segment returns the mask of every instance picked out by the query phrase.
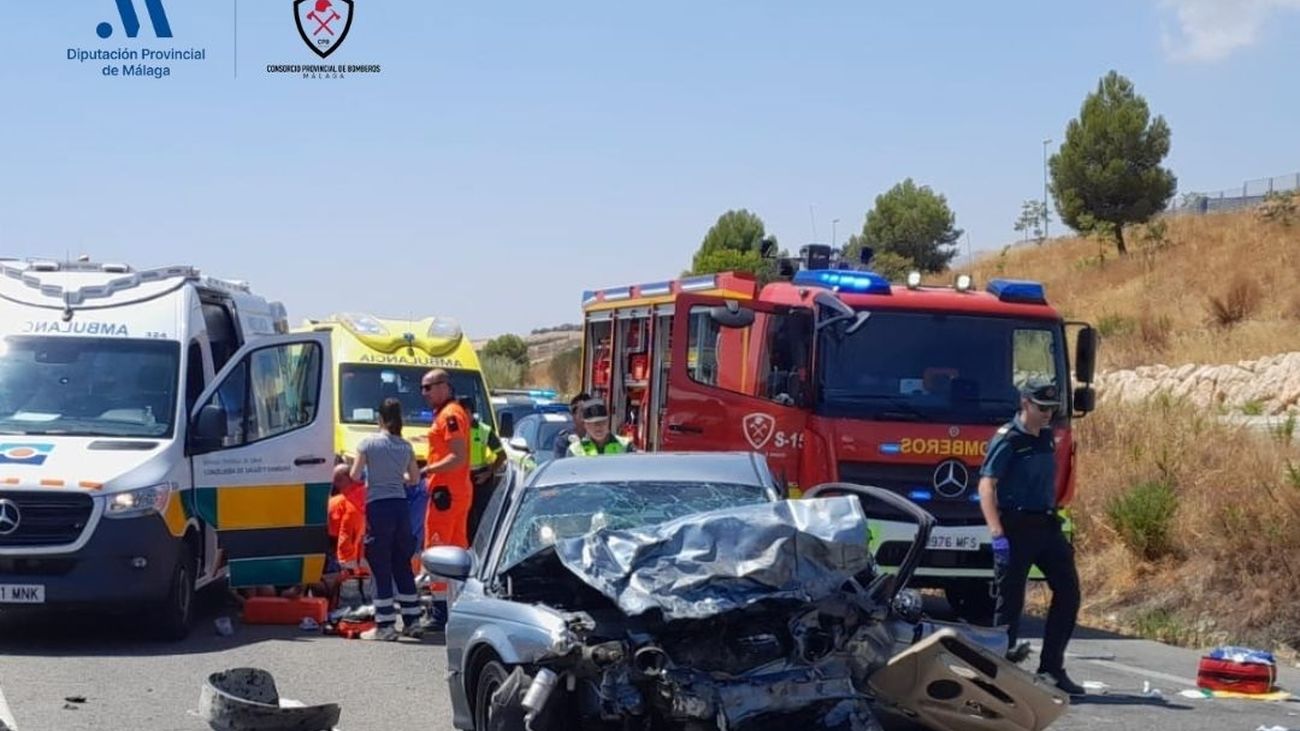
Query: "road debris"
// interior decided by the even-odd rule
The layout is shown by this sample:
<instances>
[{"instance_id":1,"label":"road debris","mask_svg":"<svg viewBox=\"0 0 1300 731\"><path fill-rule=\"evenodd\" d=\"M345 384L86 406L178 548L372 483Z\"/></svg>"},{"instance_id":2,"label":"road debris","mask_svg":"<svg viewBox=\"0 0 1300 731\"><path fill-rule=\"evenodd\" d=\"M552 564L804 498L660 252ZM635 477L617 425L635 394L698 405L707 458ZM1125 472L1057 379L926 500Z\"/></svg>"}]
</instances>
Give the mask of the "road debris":
<instances>
[{"instance_id":1,"label":"road debris","mask_svg":"<svg viewBox=\"0 0 1300 731\"><path fill-rule=\"evenodd\" d=\"M311 617L303 617L299 625L299 629L305 632L320 631L321 625L316 620Z\"/></svg>"},{"instance_id":2,"label":"road debris","mask_svg":"<svg viewBox=\"0 0 1300 731\"><path fill-rule=\"evenodd\" d=\"M308 706L300 702L280 698L273 676L267 671L255 668L237 668L212 674L208 677L201 690L198 714L215 731L330 731L338 722L342 710L336 703Z\"/></svg>"},{"instance_id":3,"label":"road debris","mask_svg":"<svg viewBox=\"0 0 1300 731\"><path fill-rule=\"evenodd\" d=\"M230 618L223 616L214 620L214 626L217 634L224 637L228 637L233 635L234 631L232 622Z\"/></svg>"}]
</instances>

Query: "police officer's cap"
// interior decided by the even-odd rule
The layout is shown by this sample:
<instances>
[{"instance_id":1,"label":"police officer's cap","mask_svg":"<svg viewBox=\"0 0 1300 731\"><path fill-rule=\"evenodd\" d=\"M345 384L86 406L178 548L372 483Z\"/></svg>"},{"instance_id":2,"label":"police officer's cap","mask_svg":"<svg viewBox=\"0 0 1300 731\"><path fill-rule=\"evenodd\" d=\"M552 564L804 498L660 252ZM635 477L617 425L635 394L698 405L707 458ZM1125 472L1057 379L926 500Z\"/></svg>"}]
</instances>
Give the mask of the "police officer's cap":
<instances>
[{"instance_id":1,"label":"police officer's cap","mask_svg":"<svg viewBox=\"0 0 1300 731\"><path fill-rule=\"evenodd\" d=\"M583 403L580 408L580 415L582 420L587 421L595 421L609 418L610 414L606 405L602 400L597 399Z\"/></svg>"},{"instance_id":2,"label":"police officer's cap","mask_svg":"<svg viewBox=\"0 0 1300 731\"><path fill-rule=\"evenodd\" d=\"M1060 400L1059 388L1054 382L1040 377L1030 377L1020 389L1021 396L1036 404L1047 406L1060 406Z\"/></svg>"}]
</instances>

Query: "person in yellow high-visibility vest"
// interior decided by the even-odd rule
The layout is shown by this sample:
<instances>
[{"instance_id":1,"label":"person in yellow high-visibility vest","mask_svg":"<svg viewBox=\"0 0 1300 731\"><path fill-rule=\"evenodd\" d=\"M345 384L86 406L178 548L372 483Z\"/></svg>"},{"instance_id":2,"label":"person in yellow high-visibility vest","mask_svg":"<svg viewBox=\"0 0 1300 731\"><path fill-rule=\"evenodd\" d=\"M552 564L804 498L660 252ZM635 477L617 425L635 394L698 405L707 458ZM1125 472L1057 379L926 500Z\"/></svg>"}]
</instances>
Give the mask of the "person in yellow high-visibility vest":
<instances>
[{"instance_id":1,"label":"person in yellow high-visibility vest","mask_svg":"<svg viewBox=\"0 0 1300 731\"><path fill-rule=\"evenodd\" d=\"M459 400L466 413L470 414L469 445L469 458L474 494L468 521L468 536L472 544L483 513L491 498L497 483L497 473L508 458L499 439L490 424L484 422L475 408L474 398L464 397Z\"/></svg>"},{"instance_id":2,"label":"person in yellow high-visibility vest","mask_svg":"<svg viewBox=\"0 0 1300 731\"><path fill-rule=\"evenodd\" d=\"M636 451L630 439L613 433L609 411L604 402L598 399L582 404L579 414L585 429L585 436L571 444L569 455L577 457L622 454Z\"/></svg>"}]
</instances>

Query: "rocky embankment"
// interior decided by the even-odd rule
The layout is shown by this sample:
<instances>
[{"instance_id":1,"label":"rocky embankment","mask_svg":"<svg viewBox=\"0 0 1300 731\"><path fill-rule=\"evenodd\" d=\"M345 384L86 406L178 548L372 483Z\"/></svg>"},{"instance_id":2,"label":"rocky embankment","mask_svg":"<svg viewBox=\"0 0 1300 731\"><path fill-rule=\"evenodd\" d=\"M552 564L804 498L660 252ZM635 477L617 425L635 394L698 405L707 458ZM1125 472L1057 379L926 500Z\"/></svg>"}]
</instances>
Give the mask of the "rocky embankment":
<instances>
[{"instance_id":1,"label":"rocky embankment","mask_svg":"<svg viewBox=\"0 0 1300 731\"><path fill-rule=\"evenodd\" d=\"M1161 365L1143 366L1130 370L1111 371L1099 375L1096 384L1099 400L1141 401L1159 393L1167 393L1170 397L1185 398L1200 407L1232 412L1265 415L1300 414L1300 352L1292 352L1235 364L1210 366L1192 365L1173 367Z\"/></svg>"}]
</instances>

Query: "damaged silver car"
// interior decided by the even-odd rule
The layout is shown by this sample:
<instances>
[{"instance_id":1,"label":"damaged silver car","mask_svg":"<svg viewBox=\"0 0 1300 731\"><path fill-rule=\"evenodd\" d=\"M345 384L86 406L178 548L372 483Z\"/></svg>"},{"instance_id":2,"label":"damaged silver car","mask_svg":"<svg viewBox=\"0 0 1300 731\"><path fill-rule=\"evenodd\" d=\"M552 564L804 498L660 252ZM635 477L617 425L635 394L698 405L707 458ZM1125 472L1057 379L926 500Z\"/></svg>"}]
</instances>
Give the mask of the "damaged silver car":
<instances>
[{"instance_id":1,"label":"damaged silver car","mask_svg":"<svg viewBox=\"0 0 1300 731\"><path fill-rule=\"evenodd\" d=\"M903 589L925 546L934 518L902 497L874 488L839 483L815 487L798 500L783 500L763 458L757 454L634 454L607 459L558 459L497 493L470 552L447 546L430 549L421 557L428 572L453 580L454 597L445 634L455 727L480 731L511 729L762 730L798 727L855 731L879 729L882 718L898 715L935 729L1043 730L1066 709L1067 696L1003 659L1007 637L997 630L929 621L922 616L919 596ZM917 519L918 535L897 575L878 573L870 553L862 500L882 500Z\"/></svg>"}]
</instances>

